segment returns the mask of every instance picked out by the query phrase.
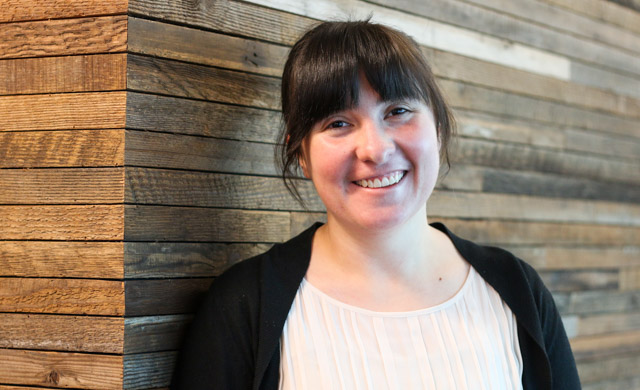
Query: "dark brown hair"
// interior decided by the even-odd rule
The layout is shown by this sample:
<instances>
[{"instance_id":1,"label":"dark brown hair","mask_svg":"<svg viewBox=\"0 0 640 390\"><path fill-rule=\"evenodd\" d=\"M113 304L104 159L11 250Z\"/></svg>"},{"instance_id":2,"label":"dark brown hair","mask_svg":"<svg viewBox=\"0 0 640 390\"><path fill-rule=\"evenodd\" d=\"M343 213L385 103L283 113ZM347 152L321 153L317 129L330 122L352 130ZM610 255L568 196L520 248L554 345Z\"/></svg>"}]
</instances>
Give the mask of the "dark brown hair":
<instances>
[{"instance_id":1,"label":"dark brown hair","mask_svg":"<svg viewBox=\"0 0 640 390\"><path fill-rule=\"evenodd\" d=\"M363 75L382 100L421 99L432 110L441 148L441 160L449 165L448 145L455 128L453 117L436 83L432 72L415 41L400 31L364 20L365 21L324 22L310 30L292 47L283 71L281 96L284 125L281 131L277 156L286 187L298 201L303 201L292 179L298 177L299 159L302 155L302 145L315 123L335 113L358 105L359 75Z\"/></svg>"}]
</instances>

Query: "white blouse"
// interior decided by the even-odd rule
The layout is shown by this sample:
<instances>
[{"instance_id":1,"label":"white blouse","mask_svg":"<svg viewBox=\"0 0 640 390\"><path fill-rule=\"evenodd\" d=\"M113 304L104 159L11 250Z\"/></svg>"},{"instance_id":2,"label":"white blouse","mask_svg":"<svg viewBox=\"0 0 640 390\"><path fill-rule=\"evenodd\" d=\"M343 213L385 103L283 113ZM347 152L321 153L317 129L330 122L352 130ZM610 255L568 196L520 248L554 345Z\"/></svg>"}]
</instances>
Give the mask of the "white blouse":
<instances>
[{"instance_id":1,"label":"white blouse","mask_svg":"<svg viewBox=\"0 0 640 390\"><path fill-rule=\"evenodd\" d=\"M505 390L522 389L522 360L518 342L515 316L492 287L487 284L471 266L469 273L462 287L452 298L434 307L408 312L376 312L349 305L332 298L313 286L305 279L301 283L286 321L281 341L280 389L324 389L328 390L379 389L468 389Z\"/></svg>"}]
</instances>

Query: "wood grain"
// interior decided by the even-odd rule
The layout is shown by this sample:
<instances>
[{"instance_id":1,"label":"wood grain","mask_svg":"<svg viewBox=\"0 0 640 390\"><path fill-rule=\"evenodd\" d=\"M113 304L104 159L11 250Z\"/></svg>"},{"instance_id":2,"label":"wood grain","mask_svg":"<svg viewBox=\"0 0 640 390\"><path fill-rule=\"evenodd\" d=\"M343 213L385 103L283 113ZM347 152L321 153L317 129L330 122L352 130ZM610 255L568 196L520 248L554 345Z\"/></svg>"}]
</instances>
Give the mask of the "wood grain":
<instances>
[{"instance_id":1,"label":"wood grain","mask_svg":"<svg viewBox=\"0 0 640 390\"><path fill-rule=\"evenodd\" d=\"M122 376L123 356L87 354L80 353L34 351L6 349L0 349L0 378L9 383L24 385L46 386L97 389L109 389L122 388Z\"/></svg>"},{"instance_id":2,"label":"wood grain","mask_svg":"<svg viewBox=\"0 0 640 390\"><path fill-rule=\"evenodd\" d=\"M279 80L273 78L234 71L168 60L133 55L129 55L127 67L127 86L130 90L231 103L271 109L279 109Z\"/></svg>"},{"instance_id":3,"label":"wood grain","mask_svg":"<svg viewBox=\"0 0 640 390\"><path fill-rule=\"evenodd\" d=\"M0 15L0 22L11 22L32 20L82 17L115 14L123 14L127 12L127 0L112 0L107 2L94 0L31 0L29 6L25 6L24 2L20 0L3 0L3 11Z\"/></svg>"},{"instance_id":4,"label":"wood grain","mask_svg":"<svg viewBox=\"0 0 640 390\"><path fill-rule=\"evenodd\" d=\"M0 58L18 58L69 55L126 52L127 32L127 15L118 15L116 16L94 17L75 19L66 19L23 22L4 24L0 32ZM30 38L25 40L26 35Z\"/></svg>"},{"instance_id":5,"label":"wood grain","mask_svg":"<svg viewBox=\"0 0 640 390\"><path fill-rule=\"evenodd\" d=\"M640 330L631 330L633 331L615 333L603 335L589 336L581 337L570 340L572 350L577 361L590 358L601 358L618 354L632 353L640 352Z\"/></svg>"},{"instance_id":6,"label":"wood grain","mask_svg":"<svg viewBox=\"0 0 640 390\"><path fill-rule=\"evenodd\" d=\"M577 328L577 335L584 336L630 331L640 328L640 311L631 312L627 312L610 314L602 314L582 316L578 319Z\"/></svg>"},{"instance_id":7,"label":"wood grain","mask_svg":"<svg viewBox=\"0 0 640 390\"><path fill-rule=\"evenodd\" d=\"M80 168L78 169L6 169L0 170L0 181L3 185L0 189L0 204L71 204L122 203L124 199L124 179L125 173L124 168Z\"/></svg>"},{"instance_id":8,"label":"wood grain","mask_svg":"<svg viewBox=\"0 0 640 390\"><path fill-rule=\"evenodd\" d=\"M68 131L0 132L0 144L5 145L0 150L0 168L78 167L123 166L125 151L125 130L72 130ZM85 186L92 186L88 182ZM26 171L15 171L23 173Z\"/></svg>"},{"instance_id":9,"label":"wood grain","mask_svg":"<svg viewBox=\"0 0 640 390\"><path fill-rule=\"evenodd\" d=\"M285 212L252 211L187 207L149 206L125 206L125 241L207 241L230 242L281 242L289 238L289 214Z\"/></svg>"},{"instance_id":10,"label":"wood grain","mask_svg":"<svg viewBox=\"0 0 640 390\"><path fill-rule=\"evenodd\" d=\"M105 54L98 55L51 57L16 59L0 61L0 74L5 75L0 81L0 95L47 93L105 91L122 90L126 89L126 54Z\"/></svg>"},{"instance_id":11,"label":"wood grain","mask_svg":"<svg viewBox=\"0 0 640 390\"><path fill-rule=\"evenodd\" d=\"M128 31L129 35L128 48L129 52L177 60L274 76L280 76L289 50L285 47L254 40L249 40L217 33L136 18L129 18Z\"/></svg>"},{"instance_id":12,"label":"wood grain","mask_svg":"<svg viewBox=\"0 0 640 390\"><path fill-rule=\"evenodd\" d=\"M581 362L577 365L581 383L590 383L607 379L615 379L623 377L629 377L637 374L637 368L640 367L640 354L629 355L604 359L600 358Z\"/></svg>"},{"instance_id":13,"label":"wood grain","mask_svg":"<svg viewBox=\"0 0 640 390\"><path fill-rule=\"evenodd\" d=\"M546 286L552 292L560 291L565 292L593 290L603 291L604 290L617 290L620 284L618 270L560 270L556 271L544 271L539 273Z\"/></svg>"},{"instance_id":14,"label":"wood grain","mask_svg":"<svg viewBox=\"0 0 640 390\"><path fill-rule=\"evenodd\" d=\"M94 280L84 279L66 279L22 278L4 277L0 286L0 311L5 312L38 313L49 314L53 313L64 314L118 316L124 315L125 309L125 298L124 283L120 281Z\"/></svg>"},{"instance_id":15,"label":"wood grain","mask_svg":"<svg viewBox=\"0 0 640 390\"><path fill-rule=\"evenodd\" d=\"M565 295L568 299L565 305L559 303L561 314L589 315L596 314L608 314L640 311L640 290L634 291L582 291L574 292ZM563 293L555 293L554 298L558 297L558 300L562 300Z\"/></svg>"},{"instance_id":16,"label":"wood grain","mask_svg":"<svg viewBox=\"0 0 640 390\"><path fill-rule=\"evenodd\" d=\"M263 253L270 248L270 244L234 244L212 243L193 243L159 242L155 243L137 242L124 242L124 264L125 278L153 278L198 277L211 277L219 275L230 266L241 260Z\"/></svg>"},{"instance_id":17,"label":"wood grain","mask_svg":"<svg viewBox=\"0 0 640 390\"><path fill-rule=\"evenodd\" d=\"M268 210L305 210L289 193L285 188L280 178L259 177L240 175L230 175L210 173L127 167L126 173L125 203L164 205L210 207L251 209ZM317 196L312 183L307 180L298 180L298 187L309 211L324 211L324 206Z\"/></svg>"},{"instance_id":18,"label":"wood grain","mask_svg":"<svg viewBox=\"0 0 640 390\"><path fill-rule=\"evenodd\" d=\"M126 105L126 92L103 92L101 93L86 93L14 96L0 96L0 131L41 130L96 129L106 129L121 128L125 127Z\"/></svg>"},{"instance_id":19,"label":"wood grain","mask_svg":"<svg viewBox=\"0 0 640 390\"><path fill-rule=\"evenodd\" d=\"M0 329L0 348L86 352L122 354L123 350L125 330L124 319L113 317L101 317L37 314L0 313L0 321L3 325Z\"/></svg>"},{"instance_id":20,"label":"wood grain","mask_svg":"<svg viewBox=\"0 0 640 390\"><path fill-rule=\"evenodd\" d=\"M166 314L174 314L191 313L195 311L199 304L204 292L207 291L213 279L209 278L198 278L196 279L173 279L151 280L129 280L124 282L125 288L125 304L126 308L125 312L127 317L144 316L154 316Z\"/></svg>"},{"instance_id":21,"label":"wood grain","mask_svg":"<svg viewBox=\"0 0 640 390\"><path fill-rule=\"evenodd\" d=\"M635 246L617 247L587 247L584 245L563 247L563 246L541 245L543 246L522 246L504 247L518 256L524 259L538 270L555 270L608 269L616 269L633 265L640 265L640 247Z\"/></svg>"},{"instance_id":22,"label":"wood grain","mask_svg":"<svg viewBox=\"0 0 640 390\"><path fill-rule=\"evenodd\" d=\"M182 339L189 323L191 322L192 315L178 315L149 316L143 317L133 317L125 319L124 336L125 343L124 350L125 355L149 352L176 350L180 348Z\"/></svg>"},{"instance_id":23,"label":"wood grain","mask_svg":"<svg viewBox=\"0 0 640 390\"><path fill-rule=\"evenodd\" d=\"M172 351L167 352L161 352L142 354L133 354L124 356L124 389L144 389L157 388L169 385L177 357L177 353Z\"/></svg>"},{"instance_id":24,"label":"wood grain","mask_svg":"<svg viewBox=\"0 0 640 390\"><path fill-rule=\"evenodd\" d=\"M97 278L112 279L122 279L124 275L123 242L110 242L34 241L0 241L0 256L3 264L0 268L0 276L43 277Z\"/></svg>"},{"instance_id":25,"label":"wood grain","mask_svg":"<svg viewBox=\"0 0 640 390\"><path fill-rule=\"evenodd\" d=\"M261 143L247 142L241 142L233 140L215 139L183 135L135 131L126 131L125 140L126 144L125 161L127 166L167 168L266 175L274 176L278 174L275 167L273 145Z\"/></svg>"},{"instance_id":26,"label":"wood grain","mask_svg":"<svg viewBox=\"0 0 640 390\"><path fill-rule=\"evenodd\" d=\"M74 205L56 206L42 205L40 206L0 206L0 240L122 240L124 227L124 205Z\"/></svg>"},{"instance_id":27,"label":"wood grain","mask_svg":"<svg viewBox=\"0 0 640 390\"><path fill-rule=\"evenodd\" d=\"M570 0L543 0L544 2L552 4L559 7L565 8L579 14L583 14L595 20L610 23L636 33L640 33L640 15L634 11L611 2L604 2L596 0L585 0L579 3L576 3Z\"/></svg>"},{"instance_id":28,"label":"wood grain","mask_svg":"<svg viewBox=\"0 0 640 390\"><path fill-rule=\"evenodd\" d=\"M180 98L130 92L127 96L127 128L132 129L150 130L228 139L260 142L275 143L281 122L280 113L274 111Z\"/></svg>"}]
</instances>

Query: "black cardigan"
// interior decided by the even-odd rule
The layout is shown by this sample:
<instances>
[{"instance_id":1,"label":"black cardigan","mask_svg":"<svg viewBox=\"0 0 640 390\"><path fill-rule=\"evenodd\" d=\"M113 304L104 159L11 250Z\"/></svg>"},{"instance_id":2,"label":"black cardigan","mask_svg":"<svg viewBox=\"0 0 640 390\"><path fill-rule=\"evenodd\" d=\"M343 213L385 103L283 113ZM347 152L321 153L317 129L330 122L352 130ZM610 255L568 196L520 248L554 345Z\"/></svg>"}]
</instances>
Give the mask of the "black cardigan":
<instances>
[{"instance_id":1,"label":"black cardigan","mask_svg":"<svg viewBox=\"0 0 640 390\"><path fill-rule=\"evenodd\" d=\"M284 244L277 244L265 253L236 264L215 280L208 292L190 328L178 360L171 388L195 390L200 389L277 389L279 381L280 351L279 344L282 330L297 291L309 265L313 235L320 224L318 223ZM447 234L459 252L498 293L515 315L517 321L519 342L523 360L523 384L525 390L536 389L572 390L581 388L574 360L566 334L552 297L533 268L507 251L497 248L480 246L452 234L444 225L437 223L431 225Z\"/></svg>"}]
</instances>

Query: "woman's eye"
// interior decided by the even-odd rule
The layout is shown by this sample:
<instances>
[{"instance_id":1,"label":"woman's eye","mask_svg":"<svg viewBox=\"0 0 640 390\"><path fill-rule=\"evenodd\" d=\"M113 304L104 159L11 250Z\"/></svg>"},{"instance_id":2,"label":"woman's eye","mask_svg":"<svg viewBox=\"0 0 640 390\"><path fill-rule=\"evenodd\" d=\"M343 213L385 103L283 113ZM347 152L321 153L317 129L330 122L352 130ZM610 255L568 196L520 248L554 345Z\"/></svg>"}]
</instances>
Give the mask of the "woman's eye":
<instances>
[{"instance_id":1,"label":"woman's eye","mask_svg":"<svg viewBox=\"0 0 640 390\"><path fill-rule=\"evenodd\" d=\"M403 107L396 107L389 111L389 112L387 115L388 117L392 116L401 115L406 113L410 111L409 110Z\"/></svg>"},{"instance_id":2,"label":"woman's eye","mask_svg":"<svg viewBox=\"0 0 640 390\"><path fill-rule=\"evenodd\" d=\"M339 120L338 120L330 123L326 128L328 129L332 129L345 127L349 124L347 122Z\"/></svg>"}]
</instances>

